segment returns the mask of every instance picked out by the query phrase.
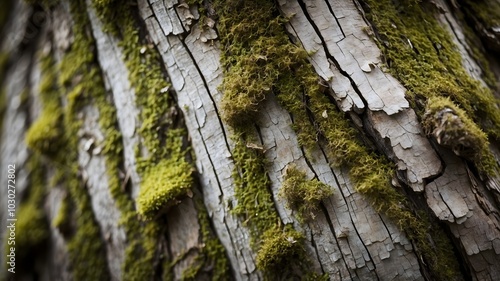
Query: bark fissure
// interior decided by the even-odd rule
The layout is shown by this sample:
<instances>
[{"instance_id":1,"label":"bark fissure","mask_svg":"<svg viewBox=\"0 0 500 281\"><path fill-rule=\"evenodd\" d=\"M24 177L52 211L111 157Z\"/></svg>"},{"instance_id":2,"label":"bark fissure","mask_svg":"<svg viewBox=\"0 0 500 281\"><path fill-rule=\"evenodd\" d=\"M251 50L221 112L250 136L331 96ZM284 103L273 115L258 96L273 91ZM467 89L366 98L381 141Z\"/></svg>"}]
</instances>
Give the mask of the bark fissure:
<instances>
[{"instance_id":1,"label":"bark fissure","mask_svg":"<svg viewBox=\"0 0 500 281\"><path fill-rule=\"evenodd\" d=\"M342 75L348 79L352 87L356 92L363 102L366 108L368 107L368 103L361 93L356 84L350 75L344 70L342 68L339 63L335 58L330 52L327 47L326 41L323 37L321 32L314 21L309 14L306 5L303 0L297 0L305 16L315 31L317 36L319 37L322 43L323 49L329 61L333 62L336 68ZM342 30L344 37L346 37ZM337 26L341 29L340 25ZM335 16L332 11L332 15ZM339 50L342 51L342 49ZM340 41L336 42L337 43Z\"/></svg>"}]
</instances>

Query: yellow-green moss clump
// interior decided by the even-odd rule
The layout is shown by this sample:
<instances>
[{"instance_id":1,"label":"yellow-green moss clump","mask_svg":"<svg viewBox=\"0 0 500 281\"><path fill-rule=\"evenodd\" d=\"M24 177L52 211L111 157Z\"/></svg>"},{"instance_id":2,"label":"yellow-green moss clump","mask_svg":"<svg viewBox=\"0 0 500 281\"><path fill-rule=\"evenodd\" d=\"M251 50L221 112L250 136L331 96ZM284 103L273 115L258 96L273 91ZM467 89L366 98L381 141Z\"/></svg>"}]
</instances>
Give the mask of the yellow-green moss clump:
<instances>
[{"instance_id":1,"label":"yellow-green moss clump","mask_svg":"<svg viewBox=\"0 0 500 281\"><path fill-rule=\"evenodd\" d=\"M278 277L288 276L288 278L301 278L305 280L323 280L328 275L318 275L310 269L310 262L305 253L302 235L291 228L283 226L275 208L270 188L270 184L262 152L248 147L247 143L255 143L246 133L234 136L235 146L232 153L236 168L233 174L235 182L235 195L239 202L232 211L244 220L244 225L248 227L252 236L251 246L257 250L258 261L257 266L265 275L267 280L274 280ZM285 237L296 238L292 244L284 242ZM275 268L281 268L277 272ZM276 235L280 236L277 240Z\"/></svg>"},{"instance_id":2,"label":"yellow-green moss clump","mask_svg":"<svg viewBox=\"0 0 500 281\"><path fill-rule=\"evenodd\" d=\"M219 21L218 30L222 32L221 41L225 47L222 56L222 63L226 70L222 86L224 97L222 101L223 119L233 126L242 126L252 123L259 109L259 103L265 100L267 95L272 94L281 83L280 79L288 73L293 72L307 59L307 53L302 51L297 47L289 43L289 38L283 31L282 23L285 19L275 16L277 12L271 1L262 0L251 3L232 1L218 1L219 12L222 16Z\"/></svg>"},{"instance_id":3,"label":"yellow-green moss clump","mask_svg":"<svg viewBox=\"0 0 500 281\"><path fill-rule=\"evenodd\" d=\"M263 234L260 248L256 258L257 267L263 271L267 280L298 280L296 275L300 275L300 280L319 281L325 281L329 279L327 274L320 275L310 270L310 264L305 250L303 245L305 238L303 234L298 232L290 227L281 228L276 227L268 230Z\"/></svg>"},{"instance_id":4,"label":"yellow-green moss clump","mask_svg":"<svg viewBox=\"0 0 500 281\"><path fill-rule=\"evenodd\" d=\"M141 189L137 201L138 213L146 219L151 219L161 211L168 207L175 205L190 192L192 195L191 186L193 185L192 172L192 166L184 160L185 156L182 149L182 138L183 130L168 130L168 138L167 142L173 147L177 147L177 151L173 151L169 153L169 158L163 159L152 167L148 167L144 174L144 178L141 185Z\"/></svg>"},{"instance_id":5,"label":"yellow-green moss clump","mask_svg":"<svg viewBox=\"0 0 500 281\"><path fill-rule=\"evenodd\" d=\"M16 237L16 242L19 246L20 251L25 255L29 254L30 250L39 246L49 237L49 232L47 220L42 208L44 207L31 196L27 201L21 204L19 208L17 227L16 231L18 234Z\"/></svg>"},{"instance_id":6,"label":"yellow-green moss clump","mask_svg":"<svg viewBox=\"0 0 500 281\"><path fill-rule=\"evenodd\" d=\"M267 273L272 273L278 276L284 271L284 269L289 267L297 261L305 258L305 251L303 247L298 245L303 244L304 236L293 229L282 230L278 228L271 228L262 235L263 242L257 256L257 266Z\"/></svg>"},{"instance_id":7,"label":"yellow-green moss clump","mask_svg":"<svg viewBox=\"0 0 500 281\"><path fill-rule=\"evenodd\" d=\"M284 180L283 184L280 190L279 195L287 201L287 207L298 212L297 217L302 221L307 221L314 218L319 205L322 200L332 195L333 193L332 189L327 185L318 180L319 179L308 180L305 172L299 170L294 166L288 166L285 171Z\"/></svg>"},{"instance_id":8,"label":"yellow-green moss clump","mask_svg":"<svg viewBox=\"0 0 500 281\"><path fill-rule=\"evenodd\" d=\"M43 109L41 114L36 121L32 124L27 132L25 137L27 145L33 150L50 157L56 155L61 146L64 141L64 136L62 118L63 113L61 109L60 100L60 94L55 83L56 77L55 68L53 60L48 56L41 59L41 68L43 72L43 75L40 86L40 97L43 104Z\"/></svg>"},{"instance_id":9,"label":"yellow-green moss clump","mask_svg":"<svg viewBox=\"0 0 500 281\"><path fill-rule=\"evenodd\" d=\"M464 111L454 104L449 98L438 97L434 97L429 99L426 107L426 111L423 117L423 125L428 134L432 134L439 144L451 148L456 154L480 164L478 168L483 171L491 171L495 169L496 164L494 159L489 151L489 143L486 135L467 115Z\"/></svg>"},{"instance_id":10,"label":"yellow-green moss clump","mask_svg":"<svg viewBox=\"0 0 500 281\"><path fill-rule=\"evenodd\" d=\"M234 137L235 143L235 147L232 152L235 163L236 169L233 174L235 181L235 195L238 200L238 204L234 207L233 212L241 217L254 236L257 237L266 231L275 227L280 221L274 205L273 199L269 190L270 186L270 182L267 174L265 170L265 165L262 155L246 146L245 137L241 136L239 137Z\"/></svg>"},{"instance_id":11,"label":"yellow-green moss clump","mask_svg":"<svg viewBox=\"0 0 500 281\"><path fill-rule=\"evenodd\" d=\"M366 0L367 6L367 16L374 26L382 50L390 70L408 90L407 95L418 114L422 117L428 100L433 97L448 97L458 107L464 110L466 116L476 124L486 132L489 137L500 138L500 115L499 102L490 91L468 75L462 64L462 58L449 33L434 19L435 8L427 2L409 4L404 1L398 5L389 0L380 1ZM489 166L484 163L476 162L492 157L487 155L473 159L478 167ZM479 145L488 141L485 134L478 134L473 137L480 140ZM484 150L479 146L473 149L489 154L489 150ZM471 129L471 133L480 132ZM491 172L491 170L483 170L483 172Z\"/></svg>"},{"instance_id":12,"label":"yellow-green moss clump","mask_svg":"<svg viewBox=\"0 0 500 281\"><path fill-rule=\"evenodd\" d=\"M43 111L39 117L26 133L26 143L30 148L46 155L50 155L56 153L60 146L62 136L61 119L62 113L59 107L55 106L48 106Z\"/></svg>"}]
</instances>

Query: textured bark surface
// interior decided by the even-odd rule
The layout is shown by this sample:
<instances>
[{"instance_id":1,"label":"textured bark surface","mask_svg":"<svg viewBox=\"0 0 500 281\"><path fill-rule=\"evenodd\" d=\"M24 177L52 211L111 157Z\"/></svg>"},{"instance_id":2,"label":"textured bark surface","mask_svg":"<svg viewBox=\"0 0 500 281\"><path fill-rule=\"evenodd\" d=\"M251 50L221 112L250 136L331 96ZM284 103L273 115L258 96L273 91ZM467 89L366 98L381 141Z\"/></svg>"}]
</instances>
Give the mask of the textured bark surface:
<instances>
[{"instance_id":1,"label":"textured bark surface","mask_svg":"<svg viewBox=\"0 0 500 281\"><path fill-rule=\"evenodd\" d=\"M293 43L304 48L330 99L376 151L391 160L396 168L391 185L409 199L415 211L430 214L452 242L455 258L461 265L459 276L466 280L500 280L500 171L486 177L470 162L438 144L424 133L419 112L411 107L403 83L390 73L362 5L364 1L318 0L277 0L275 4L280 14L288 19L283 25ZM155 280L207 280L216 276L214 262L208 262L206 232L215 234L225 253L215 260L229 260L227 280L264 280L266 275L257 267L259 237L254 237L246 222L231 211L239 204L235 189L235 131L223 121L221 84L224 76L220 36L217 30L217 6L212 1L138 0L129 5L138 24L138 39L144 47L134 51L143 54L147 48L157 52L165 80L170 85L157 94L171 95L176 101L168 111L184 124L192 155L194 183L189 194L174 200L173 206L159 212L154 219L160 228L155 240L153 260L149 266ZM299 144L299 138L293 128L295 117L282 107L275 95L270 95L259 106L259 114L253 123L259 142L246 144L248 148L261 152L270 185L261 192L270 192L282 225L289 225L305 235L304 247L313 272L327 275L330 280L433 280L433 274L411 236L398 228L398 223L379 212L368 197L358 192L347 168L336 166L329 150L333 149L322 140L309 152ZM50 6L13 1L12 10L1 32L0 55L6 54L8 61L0 67L0 90L5 101L1 113L1 163L0 182L7 183L7 165L16 164L16 200L18 208L30 193L32 172L28 168L29 159L35 154L24 142L26 133L44 109L39 95L44 73L39 59L48 53L58 64L75 43L74 20L68 0ZM91 21L84 34L95 39L94 46L87 52L96 54L95 61L104 82L107 101L116 109L116 129L121 135L120 151L124 157L118 171L122 192L136 204L144 178L138 157L156 154L144 146L146 136L141 132L141 112L147 109L138 105L134 83L131 78L137 71L127 67L127 48L119 37L108 30L92 0L86 0L84 14ZM91 210L105 249L105 268L109 271L111 280L126 280L124 264L128 254L127 247L134 238L128 237L125 219L143 219L138 216L124 216L124 211L110 187L110 167L104 147L107 136L99 121L103 114L94 98L89 100L76 112L80 122L76 144L79 182L90 198ZM59 168L47 156L38 165L44 168L47 188L40 209L48 222L48 235L44 247L33 249L30 264L19 261L15 275L6 272L6 254L0 257L1 278L8 280L75 280L68 247L68 236L55 222L69 193L63 183L51 181ZM330 187L334 194L320 202L313 220L302 222L279 195L287 169L292 165L305 172L308 180L317 179ZM435 15L440 25L449 32L468 74L487 87L482 64L475 55L466 34L470 28L463 19L461 1L432 1L441 11ZM0 215L3 230L7 220L7 188L1 188ZM499 164L500 160L498 140L491 139L490 148ZM495 57L493 51L480 48L486 57ZM2 230L2 246L4 250L7 232ZM196 274L190 279L186 276L194 267ZM483 29L485 37L496 29ZM68 99L61 98L63 106L68 106ZM497 81L500 72L492 70ZM206 211L209 221L201 219ZM322 118L330 118L326 110ZM500 62L491 62L494 69Z\"/></svg>"}]
</instances>

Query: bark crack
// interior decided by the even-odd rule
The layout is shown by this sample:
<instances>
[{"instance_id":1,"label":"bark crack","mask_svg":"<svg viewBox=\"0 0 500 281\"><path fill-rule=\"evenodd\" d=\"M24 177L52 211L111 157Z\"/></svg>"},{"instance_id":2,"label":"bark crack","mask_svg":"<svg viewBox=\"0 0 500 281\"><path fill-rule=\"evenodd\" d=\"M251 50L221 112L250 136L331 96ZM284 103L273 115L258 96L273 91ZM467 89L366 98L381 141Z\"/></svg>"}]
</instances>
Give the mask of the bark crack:
<instances>
[{"instance_id":1,"label":"bark crack","mask_svg":"<svg viewBox=\"0 0 500 281\"><path fill-rule=\"evenodd\" d=\"M352 78L346 71L341 68L338 62L330 52L326 46L327 46L326 42L319 29L315 22L312 19L308 12L305 4L303 0L297 0L305 16L315 31L317 35L320 39L322 44L323 49L328 59L329 60L334 63L335 66L343 76L349 80L351 85L356 92L362 100L366 108L368 108L368 103L363 96ZM339 49L342 51L342 48Z\"/></svg>"},{"instance_id":2,"label":"bark crack","mask_svg":"<svg viewBox=\"0 0 500 281\"><path fill-rule=\"evenodd\" d=\"M352 217L351 210L349 206L349 201L345 195L343 189L342 191L341 185L338 179L337 175L334 170L330 167L330 170L336 183L339 188L340 193L343 199L346 203L346 205L348 209L348 213L350 221L357 235L362 242L363 240L360 234ZM363 248L368 255L370 259L370 261L368 262L372 262L375 270L376 266L373 260L365 243L362 243L363 247ZM323 147L320 146L320 150L322 153L324 157L326 162L329 163L329 160L326 153L323 148ZM351 275L351 271L345 260L344 255L342 255L342 258L348 269L349 274ZM323 211L326 212L327 217L330 218L330 217L323 203L322 202ZM332 232L336 240L336 235L333 229L332 228ZM352 254L353 253L349 243L348 244ZM376 277L377 275L377 280L380 280L378 276L375 271ZM357 273L354 269L354 273L357 277ZM330 219L329 222L330 224Z\"/></svg>"}]
</instances>

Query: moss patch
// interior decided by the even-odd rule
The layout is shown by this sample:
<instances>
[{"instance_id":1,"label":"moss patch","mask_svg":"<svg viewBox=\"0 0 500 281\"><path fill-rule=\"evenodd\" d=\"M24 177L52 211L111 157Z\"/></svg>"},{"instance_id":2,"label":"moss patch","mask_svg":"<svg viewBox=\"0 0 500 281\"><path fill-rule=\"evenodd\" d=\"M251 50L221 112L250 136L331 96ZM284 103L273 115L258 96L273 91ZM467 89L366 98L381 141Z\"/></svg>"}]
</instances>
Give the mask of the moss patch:
<instances>
[{"instance_id":1,"label":"moss patch","mask_svg":"<svg viewBox=\"0 0 500 281\"><path fill-rule=\"evenodd\" d=\"M122 188L123 183L119 175L123 161L123 143L117 125L116 109L110 102L108 94L105 90L104 83L96 58L95 52L91 52L95 47L95 41L89 34L87 28L90 24L88 16L85 12L87 8L84 1L71 1L71 10L75 23L72 30L75 38L72 48L61 64L62 72L66 74L60 78L60 83L64 85L70 85L75 77L80 77L75 87L78 91L73 91L72 95L75 107L79 100L91 101L97 106L100 115L99 125L105 137L105 141L101 144L103 149L102 153L106 158L107 178L110 191L121 214L120 224L124 228L127 239L127 246L125 250L125 260L122 266L122 280L152 280L155 273L154 262L157 255L156 245L160 234L160 227L153 223L141 223L134 206L134 202Z\"/></svg>"},{"instance_id":2,"label":"moss patch","mask_svg":"<svg viewBox=\"0 0 500 281\"><path fill-rule=\"evenodd\" d=\"M64 139L63 112L60 103L60 94L56 82L56 69L53 60L48 56L41 60L41 67L43 75L40 86L40 98L43 105L42 113L39 117L30 127L26 134L26 143L31 149L47 156L54 157L61 148L65 141Z\"/></svg>"},{"instance_id":3,"label":"moss patch","mask_svg":"<svg viewBox=\"0 0 500 281\"><path fill-rule=\"evenodd\" d=\"M380 1L370 1L365 1L369 8L367 15L374 25L379 39L379 44L384 54L390 70L407 89L407 94L418 114L422 117L428 100L433 97L448 97L457 106L464 110L467 116L491 137L499 139L500 135L500 114L499 103L488 88L482 87L480 83L469 76L463 67L461 57L448 32L441 27L433 15L435 11L431 6L424 2L417 4L400 3L399 6L388 0ZM485 134L478 134L474 137L481 140L481 144L488 141ZM489 154L487 150L477 146L476 150ZM474 160L488 159L492 156L484 155ZM476 162L476 166L483 167L488 164Z\"/></svg>"},{"instance_id":4,"label":"moss patch","mask_svg":"<svg viewBox=\"0 0 500 281\"><path fill-rule=\"evenodd\" d=\"M141 43L138 32L139 28L130 10L130 2L120 3L116 1L95 1L94 5L105 25L111 32L121 39L119 44L123 49L125 62L129 71L129 79L136 91L136 103L141 109L140 117L142 122L139 132L142 137L143 143L148 152L146 156L138 154L138 169L144 176L144 183L141 189L146 188L139 197L137 203L142 213L161 209L158 204L166 204L170 200L175 199L186 194L190 187L185 185L193 182L190 178L190 164L186 161L185 156L188 151L184 144L185 132L172 130L177 126L175 120L177 113L168 90L169 85L166 80L161 68L161 61L155 47ZM167 175L174 177L183 175L182 184L166 184L154 194L150 194L154 187L154 176L160 176L164 180ZM118 13L120 17L116 22L111 21ZM160 167L153 171L149 168L154 166ZM162 198L157 197L161 192ZM145 217L150 217L151 212Z\"/></svg>"},{"instance_id":5,"label":"moss patch","mask_svg":"<svg viewBox=\"0 0 500 281\"><path fill-rule=\"evenodd\" d=\"M235 195L238 200L238 204L234 207L233 212L238 215L244 220L244 224L249 227L252 234L257 237L266 231L275 227L280 221L274 205L273 199L269 190L270 186L270 182L265 167L262 155L258 152L248 148L245 141L248 137L243 135L233 138L235 141L235 147L232 153L236 168L233 174L235 181Z\"/></svg>"},{"instance_id":6,"label":"moss patch","mask_svg":"<svg viewBox=\"0 0 500 281\"><path fill-rule=\"evenodd\" d=\"M431 224L427 216L415 214L403 195L394 189L389 182L395 169L383 158L366 148L358 134L348 119L325 94L318 77L307 60L308 56L304 50L292 44L286 34L280 20L275 17L276 10L271 1L262 0L249 3L238 1L224 1L219 30L224 45L223 54L223 64L228 69L223 85L225 103L230 104L234 99L237 107L224 106L225 119L236 128L245 128L240 120L250 121L259 107L259 103L269 94L275 94L280 102L293 116L294 125L300 144L312 150L318 140L326 140L328 155L336 161L335 165L348 168L350 177L354 183L357 191L367 196L378 211L384 213L398 225L416 245L416 250L426 260L434 274L442 280L453 279L459 272L451 247L444 234L439 231L439 227ZM440 244L429 241L426 231L435 232L435 241L439 240ZM442 92L447 89L444 85L434 84ZM237 166L247 163L243 160L239 163L237 153L235 159ZM246 202L238 197L244 209L250 201ZM246 75L253 75L251 80L240 79ZM454 87L453 91L464 91L458 87ZM244 191L250 194L260 194L255 192ZM477 86L480 91L485 90Z\"/></svg>"},{"instance_id":7,"label":"moss patch","mask_svg":"<svg viewBox=\"0 0 500 281\"><path fill-rule=\"evenodd\" d=\"M221 17L219 21L218 29L222 34L221 41L225 48L222 54L222 63L226 70L222 86L224 97L222 101L223 119L234 127L252 123L259 109L259 104L279 86L282 74L295 70L307 57L307 53L303 52L297 47L289 43L289 38L283 31L282 23L284 19L276 16L276 11L271 1L261 0L251 4L234 1L219 1Z\"/></svg>"},{"instance_id":8,"label":"moss patch","mask_svg":"<svg viewBox=\"0 0 500 281\"><path fill-rule=\"evenodd\" d=\"M187 160L190 151L186 144L187 139L185 130L179 129L179 117L161 67L161 61L156 49L141 40L138 33L139 29L131 11L131 2L109 1L93 1L94 5L107 30L121 39L119 44L123 48L125 62L129 71L129 79L136 92L136 103L141 109L140 118L142 122L139 132L148 155L141 155L138 148L136 157L138 169L143 178L140 194L137 199L138 213L148 220L157 216L161 210L190 193L193 181L192 174L193 167ZM153 221L139 223L132 213L128 212L122 217L127 230L127 235L139 237L141 224L145 224L148 231L141 233L148 238L141 242L137 240L128 247L124 267L124 276L129 280L144 280L151 279L153 261L156 248L156 237L161 235L158 222ZM208 226L208 218L202 216L204 206L199 204L198 213L205 246L197 257L195 270L186 273L186 278L197 275L197 271L212 265L212 280L225 280L221 277L228 276L228 263L224 250L215 236L209 235ZM117 168L120 163L114 155L120 151L113 151L117 143L107 142L104 146L111 148L107 163ZM114 180L112 187L116 198L121 202L124 195L119 195L119 187L118 180ZM169 276L171 262L165 261L163 271L165 278ZM112 108L100 106L100 112L111 112ZM105 121L101 126L109 129L111 123ZM138 256L144 256L138 261L136 260ZM113 135L113 129L107 131ZM134 206L125 208L129 211Z\"/></svg>"},{"instance_id":9,"label":"moss patch","mask_svg":"<svg viewBox=\"0 0 500 281\"><path fill-rule=\"evenodd\" d=\"M302 222L314 219L315 215L314 213L318 210L318 206L322 200L332 195L333 191L329 186L321 182L317 179L307 180L306 174L293 166L288 166L285 171L284 181L279 193L280 196L285 199L289 208L298 212L297 216Z\"/></svg>"},{"instance_id":10,"label":"moss patch","mask_svg":"<svg viewBox=\"0 0 500 281\"><path fill-rule=\"evenodd\" d=\"M153 167L149 168L148 172L145 173L141 188L137 202L138 213L147 219L152 219L158 212L166 207L170 206L190 192L190 189L193 183L191 173L193 167L182 159L176 158L163 159ZM184 165L178 165L179 162Z\"/></svg>"},{"instance_id":11,"label":"moss patch","mask_svg":"<svg viewBox=\"0 0 500 281\"><path fill-rule=\"evenodd\" d=\"M16 245L18 248L18 257L22 262L33 258L33 251L43 246L49 237L49 226L46 215L43 209L43 204L46 191L44 175L44 170L40 162L42 157L36 153L31 155L26 167L29 172L29 181L30 183L27 198L21 202L17 216L16 231Z\"/></svg>"},{"instance_id":12,"label":"moss patch","mask_svg":"<svg viewBox=\"0 0 500 281\"><path fill-rule=\"evenodd\" d=\"M271 228L263 234L263 242L257 256L257 266L265 272L269 274L280 275L283 271L283 269L291 266L299 260L303 259L305 256L305 250L301 244L303 244L304 236L296 231L291 229L286 230L282 230L278 228Z\"/></svg>"},{"instance_id":13,"label":"moss patch","mask_svg":"<svg viewBox=\"0 0 500 281\"><path fill-rule=\"evenodd\" d=\"M258 267L271 280L274 269L279 268L282 274L298 278L313 274L307 265L307 259L297 260L298 256L292 253L305 253L303 240L299 238L300 234L290 229L284 230L274 205L264 159L262 152L251 148L250 143L257 143L252 125L259 111L260 103L280 87L282 77L294 72L307 58L307 53L290 43L281 23L285 20L278 16L273 2L265 0L253 1L243 1L230 0L226 1L216 1L216 9L219 14L218 29L223 47L221 62L226 70L221 88L224 92L222 103L223 120L232 126L235 132L233 138L235 145L232 153L236 169L233 175L235 182L235 195L238 201L233 212L241 217L252 234L252 244L258 251ZM285 271L282 262L292 262L301 266ZM279 235L283 230L286 236L296 240L292 243L284 242ZM287 259L278 252L293 254ZM279 241L279 245L272 245ZM278 238L272 236L278 234Z\"/></svg>"},{"instance_id":14,"label":"moss patch","mask_svg":"<svg viewBox=\"0 0 500 281\"><path fill-rule=\"evenodd\" d=\"M83 181L78 177L77 146L77 134L80 124L76 116L76 107L61 107L60 98L67 98L64 94L70 92L72 88L67 88L57 84L57 68L54 64L50 54L41 59L42 82L40 86L40 95L43 107L42 115L40 117L44 121L38 121L33 124L27 135L27 143L35 152L39 151L50 158L56 169L58 183L67 189L74 204L75 210L73 219L76 230L73 236L69 237L68 250L73 277L78 280L95 280L109 277L108 269L106 263L104 245L90 205L90 199L83 185ZM48 144L44 134L57 139L58 149L53 149L52 144ZM48 128L53 123L58 123L56 127ZM58 122L53 120L60 117Z\"/></svg>"},{"instance_id":15,"label":"moss patch","mask_svg":"<svg viewBox=\"0 0 500 281\"><path fill-rule=\"evenodd\" d=\"M31 196L28 200L20 205L17 224L17 232L16 241L19 245L19 251L24 253L20 255L28 255L31 249L35 248L43 243L49 236L48 224L44 213L41 209L42 206L36 196Z\"/></svg>"},{"instance_id":16,"label":"moss patch","mask_svg":"<svg viewBox=\"0 0 500 281\"><path fill-rule=\"evenodd\" d=\"M26 135L26 144L32 149L47 155L53 155L59 150L62 136L62 131L61 122L62 113L60 109L57 105L52 105L44 108L44 109L40 116L32 126L31 126Z\"/></svg>"},{"instance_id":17,"label":"moss patch","mask_svg":"<svg viewBox=\"0 0 500 281\"><path fill-rule=\"evenodd\" d=\"M423 117L423 123L424 129L435 137L438 143L451 148L456 154L480 164L478 168L482 171L488 171L492 174L496 167L495 160L489 151L489 144L486 135L473 121L469 119L466 113L452 102L449 98L435 97L429 99L426 108L426 112Z\"/></svg>"}]
</instances>

